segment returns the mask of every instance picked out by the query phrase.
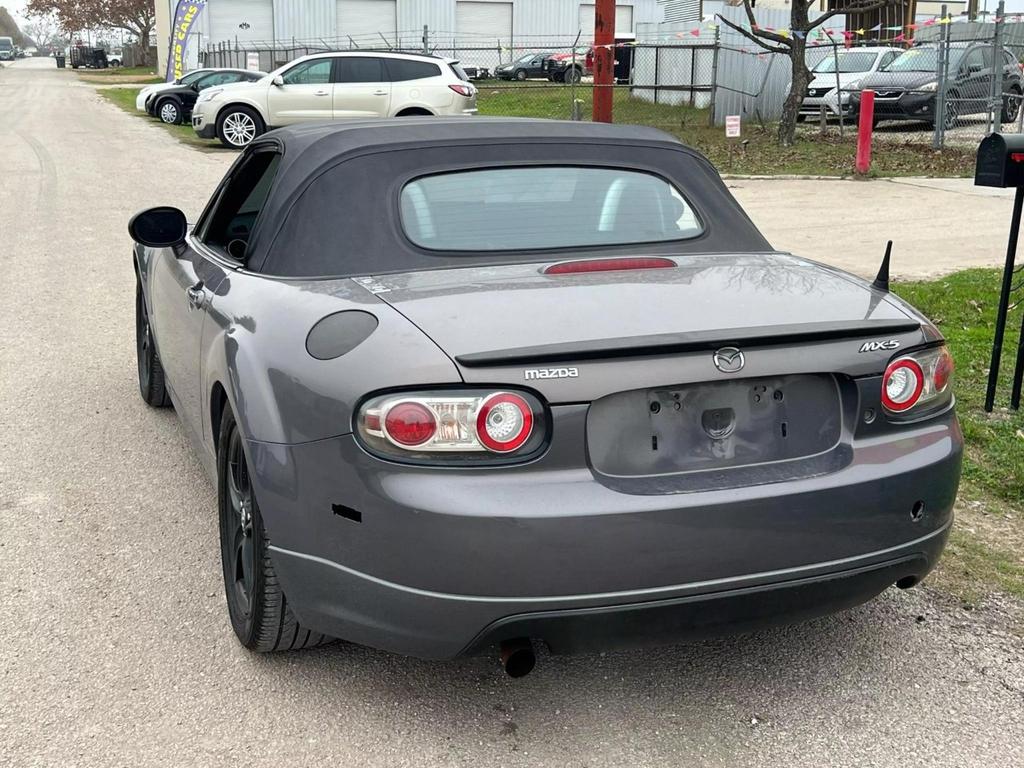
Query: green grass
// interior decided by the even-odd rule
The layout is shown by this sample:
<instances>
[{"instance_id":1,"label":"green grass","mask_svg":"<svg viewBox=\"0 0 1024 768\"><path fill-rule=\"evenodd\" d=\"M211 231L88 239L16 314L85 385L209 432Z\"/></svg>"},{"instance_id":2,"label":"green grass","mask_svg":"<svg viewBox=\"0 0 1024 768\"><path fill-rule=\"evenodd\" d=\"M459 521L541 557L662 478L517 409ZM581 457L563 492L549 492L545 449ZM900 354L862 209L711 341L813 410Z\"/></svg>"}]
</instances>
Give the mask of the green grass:
<instances>
[{"instance_id":1,"label":"green grass","mask_svg":"<svg viewBox=\"0 0 1024 768\"><path fill-rule=\"evenodd\" d=\"M97 89L98 94L126 112L148 121L153 125L166 130L185 144L207 151L233 151L223 147L217 142L198 138L190 125L168 125L135 109L135 100L140 88L130 87L118 87Z\"/></svg>"},{"instance_id":2,"label":"green grass","mask_svg":"<svg viewBox=\"0 0 1024 768\"><path fill-rule=\"evenodd\" d=\"M942 330L956 361L955 388L957 407L965 439L964 469L957 512L958 521L936 580L969 602L992 586L1024 599L1024 411L1014 412L1007 407L1024 303L1010 313L1004 342L995 411L988 415L983 408L1001 276L1001 270L971 269L936 280L895 284L893 290L929 316Z\"/></svg>"},{"instance_id":3,"label":"green grass","mask_svg":"<svg viewBox=\"0 0 1024 768\"><path fill-rule=\"evenodd\" d=\"M796 145L788 148L779 147L775 140L776 124L744 123L742 139L726 139L723 126L708 126L708 111L687 105L679 106L656 104L631 96L628 88L615 88L613 101L614 121L620 123L650 125L674 134L686 143L706 154L722 173L761 175L791 174L841 176L854 174L855 132L851 126L841 140L835 124L822 136L817 127L801 127ZM975 154L973 149L952 147L940 152L930 149L930 135L917 130L912 133L883 126L885 140L875 140L871 176L973 176ZM573 90L566 85L529 82L524 84L482 80L478 85L480 114L565 119L571 117ZM581 83L574 91L583 119L590 120L594 86Z\"/></svg>"}]
</instances>

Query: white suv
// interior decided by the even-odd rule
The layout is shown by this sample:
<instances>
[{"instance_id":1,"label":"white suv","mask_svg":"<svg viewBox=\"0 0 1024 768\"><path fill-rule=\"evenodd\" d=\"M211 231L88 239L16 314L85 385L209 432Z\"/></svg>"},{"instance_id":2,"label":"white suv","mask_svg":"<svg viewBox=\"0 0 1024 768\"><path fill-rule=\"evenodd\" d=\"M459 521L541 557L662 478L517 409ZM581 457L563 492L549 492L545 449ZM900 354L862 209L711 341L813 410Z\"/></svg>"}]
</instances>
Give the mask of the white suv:
<instances>
[{"instance_id":1,"label":"white suv","mask_svg":"<svg viewBox=\"0 0 1024 768\"><path fill-rule=\"evenodd\" d=\"M348 118L385 117L416 115L476 115L476 90L454 60L423 55L361 52L354 51L317 54L296 59L254 83L241 83L207 89L200 94L192 113L193 128L201 138L218 138L227 147L242 148L266 130L302 122L338 120Z\"/></svg>"}]
</instances>

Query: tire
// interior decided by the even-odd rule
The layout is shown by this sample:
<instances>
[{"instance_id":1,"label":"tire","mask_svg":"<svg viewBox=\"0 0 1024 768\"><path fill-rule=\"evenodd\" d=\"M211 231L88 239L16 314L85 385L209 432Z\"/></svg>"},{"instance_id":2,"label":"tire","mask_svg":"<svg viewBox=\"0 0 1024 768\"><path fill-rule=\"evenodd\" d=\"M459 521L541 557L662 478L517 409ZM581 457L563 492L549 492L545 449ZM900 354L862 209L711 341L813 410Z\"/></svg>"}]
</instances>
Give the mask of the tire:
<instances>
[{"instance_id":1,"label":"tire","mask_svg":"<svg viewBox=\"0 0 1024 768\"><path fill-rule=\"evenodd\" d=\"M218 486L218 511L225 594L232 628L242 645L252 651L261 653L309 648L330 641L329 637L302 627L292 612L275 572L269 553L269 543L249 477L243 446L244 442L231 409L226 405L220 427L217 458Z\"/></svg>"},{"instance_id":2,"label":"tire","mask_svg":"<svg viewBox=\"0 0 1024 768\"><path fill-rule=\"evenodd\" d=\"M560 83L564 82L564 72L557 72L551 76L552 81Z\"/></svg>"},{"instance_id":3,"label":"tire","mask_svg":"<svg viewBox=\"0 0 1024 768\"><path fill-rule=\"evenodd\" d=\"M266 130L263 120L255 110L245 106L234 106L223 109L217 119L216 128L217 136L224 146L235 149L241 149L245 147Z\"/></svg>"},{"instance_id":4,"label":"tire","mask_svg":"<svg viewBox=\"0 0 1024 768\"><path fill-rule=\"evenodd\" d=\"M958 120L958 111L957 100L959 96L953 92L947 95L943 117L943 125L945 130L951 130L956 127Z\"/></svg>"},{"instance_id":5,"label":"tire","mask_svg":"<svg viewBox=\"0 0 1024 768\"><path fill-rule=\"evenodd\" d=\"M1011 87L1008 95L1004 98L1000 117L1001 123L1010 123L1016 121L1021 107L1021 91L1016 87Z\"/></svg>"},{"instance_id":6,"label":"tire","mask_svg":"<svg viewBox=\"0 0 1024 768\"><path fill-rule=\"evenodd\" d=\"M182 123L182 112L179 104L172 99L163 99L155 105L154 113L163 123L177 125Z\"/></svg>"},{"instance_id":7,"label":"tire","mask_svg":"<svg viewBox=\"0 0 1024 768\"><path fill-rule=\"evenodd\" d=\"M143 400L152 407L165 407L171 404L167 391L164 372L154 343L154 339L148 316L148 311L141 286L137 280L136 295L136 335L138 376L140 393Z\"/></svg>"},{"instance_id":8,"label":"tire","mask_svg":"<svg viewBox=\"0 0 1024 768\"><path fill-rule=\"evenodd\" d=\"M515 80L520 81L525 81L527 78L527 74L525 70L520 69L515 71L514 76Z\"/></svg>"},{"instance_id":9,"label":"tire","mask_svg":"<svg viewBox=\"0 0 1024 768\"><path fill-rule=\"evenodd\" d=\"M579 68L570 66L565 72L563 79L567 83L579 83L582 78Z\"/></svg>"}]
</instances>

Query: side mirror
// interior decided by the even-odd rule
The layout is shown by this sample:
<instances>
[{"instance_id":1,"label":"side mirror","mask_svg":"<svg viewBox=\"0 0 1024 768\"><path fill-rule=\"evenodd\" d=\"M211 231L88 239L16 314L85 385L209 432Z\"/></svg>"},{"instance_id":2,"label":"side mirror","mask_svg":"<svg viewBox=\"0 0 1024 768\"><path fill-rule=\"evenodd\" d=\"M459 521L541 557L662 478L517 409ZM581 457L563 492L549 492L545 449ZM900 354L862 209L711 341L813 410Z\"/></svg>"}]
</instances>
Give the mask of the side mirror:
<instances>
[{"instance_id":1,"label":"side mirror","mask_svg":"<svg viewBox=\"0 0 1024 768\"><path fill-rule=\"evenodd\" d=\"M284 81L282 75L277 75L272 79L272 84L279 87L284 85Z\"/></svg>"},{"instance_id":2,"label":"side mirror","mask_svg":"<svg viewBox=\"0 0 1024 768\"><path fill-rule=\"evenodd\" d=\"M133 240L147 247L158 248L172 247L180 244L184 241L187 230L187 223L184 213L177 208L169 207L157 207L142 211L134 215L127 226Z\"/></svg>"}]
</instances>

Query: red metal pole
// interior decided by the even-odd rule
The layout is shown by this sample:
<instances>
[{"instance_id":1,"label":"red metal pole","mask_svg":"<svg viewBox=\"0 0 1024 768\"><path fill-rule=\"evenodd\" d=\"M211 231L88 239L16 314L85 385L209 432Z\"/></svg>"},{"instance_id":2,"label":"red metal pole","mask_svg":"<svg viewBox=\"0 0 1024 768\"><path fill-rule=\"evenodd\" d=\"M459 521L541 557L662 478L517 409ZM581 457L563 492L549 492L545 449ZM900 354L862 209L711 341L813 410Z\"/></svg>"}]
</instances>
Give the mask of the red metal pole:
<instances>
[{"instance_id":1,"label":"red metal pole","mask_svg":"<svg viewBox=\"0 0 1024 768\"><path fill-rule=\"evenodd\" d=\"M858 174L867 174L870 168L875 94L873 90L863 90L861 94L859 113L858 133L855 169Z\"/></svg>"},{"instance_id":2,"label":"red metal pole","mask_svg":"<svg viewBox=\"0 0 1024 768\"><path fill-rule=\"evenodd\" d=\"M595 8L594 53L594 76L593 110L592 119L596 122L612 122L613 114L612 106L613 102L614 64L615 53L614 49L615 35L615 0L596 0Z\"/></svg>"}]
</instances>

